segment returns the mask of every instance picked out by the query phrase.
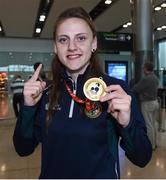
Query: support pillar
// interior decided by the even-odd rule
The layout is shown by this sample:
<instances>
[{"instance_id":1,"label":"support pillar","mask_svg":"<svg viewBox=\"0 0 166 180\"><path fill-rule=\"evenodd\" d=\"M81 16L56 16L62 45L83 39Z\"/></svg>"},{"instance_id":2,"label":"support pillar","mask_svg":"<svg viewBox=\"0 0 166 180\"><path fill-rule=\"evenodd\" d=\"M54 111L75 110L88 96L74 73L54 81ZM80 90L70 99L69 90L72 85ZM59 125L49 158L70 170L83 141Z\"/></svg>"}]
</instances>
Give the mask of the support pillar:
<instances>
[{"instance_id":1,"label":"support pillar","mask_svg":"<svg viewBox=\"0 0 166 180\"><path fill-rule=\"evenodd\" d=\"M134 55L135 59L134 64L134 73L135 83L136 83L142 78L143 74L143 64L147 61L155 62L154 61L154 57L153 53L154 45L153 26L153 10L152 1L154 0L130 0L131 4L132 19L133 25L134 49Z\"/></svg>"}]
</instances>

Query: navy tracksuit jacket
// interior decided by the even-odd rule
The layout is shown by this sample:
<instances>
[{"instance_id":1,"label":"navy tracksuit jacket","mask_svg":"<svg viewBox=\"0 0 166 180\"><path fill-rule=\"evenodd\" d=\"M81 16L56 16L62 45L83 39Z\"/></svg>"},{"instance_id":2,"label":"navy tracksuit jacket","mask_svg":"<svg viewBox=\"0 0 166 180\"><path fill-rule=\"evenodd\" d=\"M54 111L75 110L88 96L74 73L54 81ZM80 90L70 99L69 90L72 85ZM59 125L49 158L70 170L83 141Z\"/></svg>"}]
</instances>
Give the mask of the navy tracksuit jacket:
<instances>
[{"instance_id":1,"label":"navy tracksuit jacket","mask_svg":"<svg viewBox=\"0 0 166 180\"><path fill-rule=\"evenodd\" d=\"M35 106L31 107L23 106L18 119L14 133L13 140L16 151L21 156L26 156L31 154L39 143L40 141L42 144L41 171L40 178L61 178L65 179L70 178L75 179L98 178L103 179L107 178L114 179L119 178L120 175L119 168L118 145L120 144L129 160L138 166L143 167L151 160L152 150L151 145L146 133L146 129L143 117L139 110L136 100L131 91L126 83L120 80L103 75L103 79L107 85L114 84L120 84L125 91L132 96L131 113L131 119L129 124L126 128L122 128L112 116L107 113L107 102L102 103L102 114L98 117L94 119L91 119L84 115L83 110L80 104L75 102L71 109L71 103L72 99L67 91L63 82L64 78L72 90L74 86L68 75L64 75L62 78L61 88L62 92L60 101L58 106L54 107L55 112L52 118L52 121L46 132L45 120L48 106L48 92L44 94L40 102ZM84 99L83 88L84 80L83 75L79 75L77 80L76 91L77 96ZM69 111L71 111L71 117L69 117Z\"/></svg>"}]
</instances>

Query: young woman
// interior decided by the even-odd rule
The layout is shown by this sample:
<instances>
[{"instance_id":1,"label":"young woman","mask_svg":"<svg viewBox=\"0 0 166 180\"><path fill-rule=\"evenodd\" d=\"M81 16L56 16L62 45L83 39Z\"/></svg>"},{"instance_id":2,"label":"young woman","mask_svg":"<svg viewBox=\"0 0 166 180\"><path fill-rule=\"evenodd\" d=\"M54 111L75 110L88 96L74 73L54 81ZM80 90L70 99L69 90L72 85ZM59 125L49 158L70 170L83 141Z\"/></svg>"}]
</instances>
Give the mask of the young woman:
<instances>
[{"instance_id":1,"label":"young woman","mask_svg":"<svg viewBox=\"0 0 166 180\"><path fill-rule=\"evenodd\" d=\"M98 65L96 55L97 43L96 32L92 21L88 14L80 7L68 9L61 14L56 22L54 31L55 53L55 59L53 60L52 67L53 80L51 86L46 87L46 83L37 80L42 66L39 66L32 77L25 83L24 90L24 104L21 110L16 126L13 138L15 148L19 155L23 156L30 155L41 141L42 145L42 161L40 178L70 178L74 179L89 178L119 178L119 168L118 147L119 141L127 156L134 164L143 167L148 163L151 158L152 149L147 135L143 117L138 109L136 101L131 91L126 83L121 80L116 79L103 74Z\"/></svg>"}]
</instances>

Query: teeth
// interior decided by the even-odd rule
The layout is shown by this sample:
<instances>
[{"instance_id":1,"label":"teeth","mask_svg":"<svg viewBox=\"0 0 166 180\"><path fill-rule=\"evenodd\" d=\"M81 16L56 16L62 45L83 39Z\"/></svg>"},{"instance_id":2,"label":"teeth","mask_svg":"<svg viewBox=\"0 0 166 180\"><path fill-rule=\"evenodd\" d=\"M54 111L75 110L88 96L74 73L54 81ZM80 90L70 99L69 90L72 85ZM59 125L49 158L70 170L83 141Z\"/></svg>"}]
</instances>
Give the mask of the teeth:
<instances>
[{"instance_id":1,"label":"teeth","mask_svg":"<svg viewBox=\"0 0 166 180\"><path fill-rule=\"evenodd\" d=\"M69 55L66 57L73 59L73 58L77 58L81 56L79 55Z\"/></svg>"}]
</instances>

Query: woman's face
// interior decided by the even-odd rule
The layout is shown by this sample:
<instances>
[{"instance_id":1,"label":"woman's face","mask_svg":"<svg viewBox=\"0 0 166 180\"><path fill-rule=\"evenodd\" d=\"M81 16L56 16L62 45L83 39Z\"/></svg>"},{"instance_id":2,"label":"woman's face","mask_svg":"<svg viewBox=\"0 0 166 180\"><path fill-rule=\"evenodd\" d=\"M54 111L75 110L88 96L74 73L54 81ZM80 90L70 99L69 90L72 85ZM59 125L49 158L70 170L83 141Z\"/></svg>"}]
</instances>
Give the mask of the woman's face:
<instances>
[{"instance_id":1,"label":"woman's face","mask_svg":"<svg viewBox=\"0 0 166 180\"><path fill-rule=\"evenodd\" d=\"M55 52L58 56L62 64L64 64L67 69L70 73L75 72L79 73L84 72L85 69L89 63L92 52L92 49L96 49L97 47L97 42L96 38L93 38L93 35L91 30L87 23L83 19L77 18L70 18L66 20L65 20L58 26L56 35L55 46Z\"/></svg>"}]
</instances>

